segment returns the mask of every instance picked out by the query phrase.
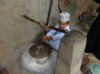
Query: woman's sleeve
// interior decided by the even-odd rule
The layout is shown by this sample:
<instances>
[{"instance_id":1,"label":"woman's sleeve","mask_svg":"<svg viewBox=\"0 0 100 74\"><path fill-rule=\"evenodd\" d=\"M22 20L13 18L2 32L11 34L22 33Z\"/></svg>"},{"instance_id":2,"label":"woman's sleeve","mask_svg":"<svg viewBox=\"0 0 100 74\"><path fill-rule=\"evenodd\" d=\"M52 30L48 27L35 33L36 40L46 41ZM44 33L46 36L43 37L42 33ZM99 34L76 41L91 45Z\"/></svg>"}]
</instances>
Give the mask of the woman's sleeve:
<instances>
[{"instance_id":1,"label":"woman's sleeve","mask_svg":"<svg viewBox=\"0 0 100 74\"><path fill-rule=\"evenodd\" d=\"M96 2L100 4L100 0L93 0Z\"/></svg>"}]
</instances>

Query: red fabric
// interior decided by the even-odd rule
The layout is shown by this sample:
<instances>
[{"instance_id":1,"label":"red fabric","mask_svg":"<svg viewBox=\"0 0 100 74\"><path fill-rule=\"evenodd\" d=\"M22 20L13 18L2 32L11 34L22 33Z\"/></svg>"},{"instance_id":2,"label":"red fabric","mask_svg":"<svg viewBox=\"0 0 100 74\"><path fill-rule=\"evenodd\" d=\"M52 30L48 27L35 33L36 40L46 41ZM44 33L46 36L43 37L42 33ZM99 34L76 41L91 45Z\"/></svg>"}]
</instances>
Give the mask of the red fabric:
<instances>
[{"instance_id":1,"label":"red fabric","mask_svg":"<svg viewBox=\"0 0 100 74\"><path fill-rule=\"evenodd\" d=\"M8 72L6 68L5 68L1 70L0 73L1 74L8 74Z\"/></svg>"}]
</instances>

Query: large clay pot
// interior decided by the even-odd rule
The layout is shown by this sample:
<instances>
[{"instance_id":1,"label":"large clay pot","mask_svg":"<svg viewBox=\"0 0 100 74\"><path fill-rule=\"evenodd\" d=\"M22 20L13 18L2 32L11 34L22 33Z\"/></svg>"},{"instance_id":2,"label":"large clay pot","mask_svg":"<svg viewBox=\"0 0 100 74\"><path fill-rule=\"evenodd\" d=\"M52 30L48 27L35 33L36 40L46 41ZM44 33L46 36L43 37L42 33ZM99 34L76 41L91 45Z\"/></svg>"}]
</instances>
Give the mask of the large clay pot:
<instances>
[{"instance_id":1,"label":"large clay pot","mask_svg":"<svg viewBox=\"0 0 100 74\"><path fill-rule=\"evenodd\" d=\"M35 44L29 48L29 53L32 58L33 56L33 58L36 62L36 63L40 64L44 64L48 59L50 56L52 49L49 45L43 42L40 42Z\"/></svg>"},{"instance_id":2,"label":"large clay pot","mask_svg":"<svg viewBox=\"0 0 100 74\"><path fill-rule=\"evenodd\" d=\"M56 57L57 54L58 53L50 48L48 50L48 47L43 47L43 49L41 43L37 44L33 44L32 42L32 44L24 46L23 50L24 50L21 57L23 66L34 73L35 72L49 72L47 74L52 71L52 73L55 67L56 58L57 56ZM45 48L47 49L44 49Z\"/></svg>"}]
</instances>

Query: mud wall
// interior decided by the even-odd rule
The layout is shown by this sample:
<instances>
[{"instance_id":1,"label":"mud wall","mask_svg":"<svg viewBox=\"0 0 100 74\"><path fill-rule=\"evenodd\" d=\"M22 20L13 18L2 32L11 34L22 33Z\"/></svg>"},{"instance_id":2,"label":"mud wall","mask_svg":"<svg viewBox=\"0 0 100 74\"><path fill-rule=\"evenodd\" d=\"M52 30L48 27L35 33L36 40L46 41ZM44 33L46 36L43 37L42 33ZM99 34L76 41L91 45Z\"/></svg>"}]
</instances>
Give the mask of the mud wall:
<instances>
[{"instance_id":1,"label":"mud wall","mask_svg":"<svg viewBox=\"0 0 100 74\"><path fill-rule=\"evenodd\" d=\"M25 43L31 42L35 42L34 41L40 32L44 30L42 29L37 25L25 19L20 15L25 14L29 16L30 16L30 17L43 22L46 22L47 14L49 6L49 0L0 0L0 65L1 65L5 66L9 64L7 63L10 63L9 66L16 57L17 60L16 56L18 55L19 51L18 47ZM50 19L50 23L51 25L56 23L57 19L56 19L59 13L58 12L57 4L57 0L53 0L53 6L51 15Z\"/></svg>"}]
</instances>

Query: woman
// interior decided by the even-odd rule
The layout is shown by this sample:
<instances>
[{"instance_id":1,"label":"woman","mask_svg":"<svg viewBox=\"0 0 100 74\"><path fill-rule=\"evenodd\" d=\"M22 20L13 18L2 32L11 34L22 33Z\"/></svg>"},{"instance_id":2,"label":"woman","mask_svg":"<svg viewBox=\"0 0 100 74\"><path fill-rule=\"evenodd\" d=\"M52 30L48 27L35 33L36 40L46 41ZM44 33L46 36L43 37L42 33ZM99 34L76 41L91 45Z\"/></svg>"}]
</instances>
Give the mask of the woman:
<instances>
[{"instance_id":1,"label":"woman","mask_svg":"<svg viewBox=\"0 0 100 74\"><path fill-rule=\"evenodd\" d=\"M87 53L93 53L100 61L100 11L97 17L93 23L87 35L87 41L85 51ZM100 4L100 0L93 0L96 2Z\"/></svg>"}]
</instances>

